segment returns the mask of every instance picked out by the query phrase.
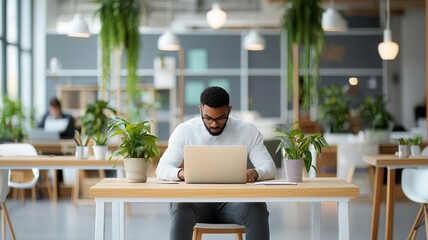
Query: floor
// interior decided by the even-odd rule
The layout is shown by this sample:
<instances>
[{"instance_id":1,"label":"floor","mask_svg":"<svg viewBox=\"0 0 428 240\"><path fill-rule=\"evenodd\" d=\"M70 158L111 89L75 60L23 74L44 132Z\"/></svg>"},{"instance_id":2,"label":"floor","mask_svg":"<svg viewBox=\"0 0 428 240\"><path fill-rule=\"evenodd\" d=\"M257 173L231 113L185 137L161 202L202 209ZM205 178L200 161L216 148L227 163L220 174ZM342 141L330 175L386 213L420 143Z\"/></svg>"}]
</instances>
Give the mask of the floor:
<instances>
[{"instance_id":1,"label":"floor","mask_svg":"<svg viewBox=\"0 0 428 240\"><path fill-rule=\"evenodd\" d=\"M24 206L21 201L7 200L7 206L15 231L18 240L27 240L81 240L94 238L94 231L95 205L74 206L68 199L61 199L54 205L48 200L26 201ZM126 218L126 239L168 240L169 219L167 203L136 203L131 206L132 211ZM308 203L272 203L268 205L270 213L271 240L295 239L300 240L310 239L310 230L311 224L310 207ZM349 210L350 216L350 231L351 239L369 239L371 208L371 201L357 199L350 202ZM406 201L396 202L395 217L394 239L405 239L419 207L417 204ZM337 239L337 209L335 203L323 203L321 207L322 215L321 223L322 239L329 240ZM231 240L235 237L228 235L206 235L205 240ZM425 239L425 229L421 228L416 239ZM111 229L111 224L108 217L106 229ZM380 228L384 227L384 219L381 218ZM384 204L380 214L384 216ZM111 234L107 232L107 239L111 239ZM383 239L383 233L379 233L379 239ZM7 239L11 239L8 232ZM106 216L110 217L109 211Z\"/></svg>"}]
</instances>

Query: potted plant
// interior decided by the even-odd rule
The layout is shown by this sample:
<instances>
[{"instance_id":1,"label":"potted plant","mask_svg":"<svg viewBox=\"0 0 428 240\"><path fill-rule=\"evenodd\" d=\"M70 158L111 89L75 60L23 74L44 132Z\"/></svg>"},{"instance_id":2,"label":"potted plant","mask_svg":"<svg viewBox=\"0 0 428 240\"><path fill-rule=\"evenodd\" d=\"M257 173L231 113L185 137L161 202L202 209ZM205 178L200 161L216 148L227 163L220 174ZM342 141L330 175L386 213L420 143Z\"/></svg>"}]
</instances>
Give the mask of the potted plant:
<instances>
[{"instance_id":1,"label":"potted plant","mask_svg":"<svg viewBox=\"0 0 428 240\"><path fill-rule=\"evenodd\" d=\"M345 92L339 87L335 85L330 86L321 88L320 93L320 100L318 116L319 121L323 124L325 132L332 133L341 133L345 132L349 124L347 125L350 118L350 108L351 98L345 94Z\"/></svg>"},{"instance_id":2,"label":"potted plant","mask_svg":"<svg viewBox=\"0 0 428 240\"><path fill-rule=\"evenodd\" d=\"M310 146L313 145L315 151L318 156L321 152L323 147L329 147L329 145L320 133L316 133L311 135L306 136L302 132L300 128L296 127L298 124L297 122L284 131L280 129L276 129L276 131L279 135L275 137L280 139L280 143L277 148L276 152L281 151L284 159L284 165L286 169L286 177L288 181L297 182L302 182L302 171L304 166L306 172L310 172L311 166L316 172L316 167L312 163L312 155L310 150Z\"/></svg>"},{"instance_id":3,"label":"potted plant","mask_svg":"<svg viewBox=\"0 0 428 240\"><path fill-rule=\"evenodd\" d=\"M293 76L298 76L298 73L294 74L295 70L303 72L303 82L299 99L302 99L302 110L307 113L316 105L318 89L319 75L319 64L321 52L324 45L324 32L322 26L322 15L324 10L321 6L319 0L301 1L303 0L286 0L290 3L286 9L282 19L282 28L286 31L287 39L287 62L288 96L292 96L300 93L292 92ZM299 63L294 61L293 52L298 53L292 49L297 49L299 45L303 46L302 51L302 61L300 67L294 69L294 65ZM317 116L310 116L313 119Z\"/></svg>"},{"instance_id":4,"label":"potted plant","mask_svg":"<svg viewBox=\"0 0 428 240\"><path fill-rule=\"evenodd\" d=\"M399 142L398 149L398 157L408 157L409 155L409 139L405 138L401 138L397 141Z\"/></svg>"},{"instance_id":5,"label":"potted plant","mask_svg":"<svg viewBox=\"0 0 428 240\"><path fill-rule=\"evenodd\" d=\"M131 123L126 120L119 117L114 117L109 121L108 126L110 137L118 135L121 136L121 141L116 150L112 154L109 159L110 160L114 157L118 157L120 156L124 158L125 171L126 175L126 180L129 182L147 182L147 171L153 157L159 156L160 150L157 144L158 138L155 136L150 134L150 121L145 121L141 122Z\"/></svg>"},{"instance_id":6,"label":"potted plant","mask_svg":"<svg viewBox=\"0 0 428 240\"><path fill-rule=\"evenodd\" d=\"M421 135L417 135L413 138L409 138L410 151L410 155L413 156L417 156L421 155L420 145L422 140L422 136Z\"/></svg>"},{"instance_id":7,"label":"potted plant","mask_svg":"<svg viewBox=\"0 0 428 240\"><path fill-rule=\"evenodd\" d=\"M386 107L387 103L385 99L381 96L374 97L368 96L362 103L360 107L360 117L363 122L363 125L365 125L365 137L367 141L376 142L389 142L390 134L390 128L394 120L392 114L388 111Z\"/></svg>"},{"instance_id":8,"label":"potted plant","mask_svg":"<svg viewBox=\"0 0 428 240\"><path fill-rule=\"evenodd\" d=\"M94 141L95 145L92 146L94 155L94 158L97 160L103 160L106 158L106 154L108 149L107 142L108 138L107 135L104 134L100 132L95 135L91 136Z\"/></svg>"},{"instance_id":9,"label":"potted plant","mask_svg":"<svg viewBox=\"0 0 428 240\"><path fill-rule=\"evenodd\" d=\"M15 101L5 96L3 98L2 105L0 109L0 142L22 142L25 136L24 131L25 116L24 113L21 101Z\"/></svg>"}]
</instances>

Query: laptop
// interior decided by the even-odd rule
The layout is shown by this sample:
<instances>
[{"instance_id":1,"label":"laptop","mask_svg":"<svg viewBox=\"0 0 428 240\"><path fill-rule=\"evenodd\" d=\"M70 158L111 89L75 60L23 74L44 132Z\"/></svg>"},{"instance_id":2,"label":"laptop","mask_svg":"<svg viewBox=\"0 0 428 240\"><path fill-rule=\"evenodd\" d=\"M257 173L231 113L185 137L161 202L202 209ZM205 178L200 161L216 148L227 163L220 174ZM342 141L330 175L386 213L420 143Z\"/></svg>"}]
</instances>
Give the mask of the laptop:
<instances>
[{"instance_id":1,"label":"laptop","mask_svg":"<svg viewBox=\"0 0 428 240\"><path fill-rule=\"evenodd\" d=\"M247 146L243 145L186 145L184 148L184 165L185 183L246 183L247 161Z\"/></svg>"},{"instance_id":2,"label":"laptop","mask_svg":"<svg viewBox=\"0 0 428 240\"><path fill-rule=\"evenodd\" d=\"M30 141L56 141L60 139L60 137L59 132L55 131L47 131L43 129L30 129L27 134L29 142Z\"/></svg>"}]
</instances>

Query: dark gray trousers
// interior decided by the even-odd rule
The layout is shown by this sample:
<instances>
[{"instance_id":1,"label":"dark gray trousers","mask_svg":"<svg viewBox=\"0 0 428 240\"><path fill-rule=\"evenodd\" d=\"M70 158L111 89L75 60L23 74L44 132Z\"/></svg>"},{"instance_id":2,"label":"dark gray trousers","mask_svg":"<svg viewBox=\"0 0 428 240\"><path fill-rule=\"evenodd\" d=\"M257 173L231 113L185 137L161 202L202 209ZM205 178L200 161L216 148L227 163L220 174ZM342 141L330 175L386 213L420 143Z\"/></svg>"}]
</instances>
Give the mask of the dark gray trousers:
<instances>
[{"instance_id":1,"label":"dark gray trousers","mask_svg":"<svg viewBox=\"0 0 428 240\"><path fill-rule=\"evenodd\" d=\"M192 238L193 226L197 223L231 223L245 225L246 227L246 240L269 240L269 223L268 221L269 213L267 209L266 203L171 203L170 206L171 224L170 233L170 240L191 240Z\"/></svg>"}]
</instances>

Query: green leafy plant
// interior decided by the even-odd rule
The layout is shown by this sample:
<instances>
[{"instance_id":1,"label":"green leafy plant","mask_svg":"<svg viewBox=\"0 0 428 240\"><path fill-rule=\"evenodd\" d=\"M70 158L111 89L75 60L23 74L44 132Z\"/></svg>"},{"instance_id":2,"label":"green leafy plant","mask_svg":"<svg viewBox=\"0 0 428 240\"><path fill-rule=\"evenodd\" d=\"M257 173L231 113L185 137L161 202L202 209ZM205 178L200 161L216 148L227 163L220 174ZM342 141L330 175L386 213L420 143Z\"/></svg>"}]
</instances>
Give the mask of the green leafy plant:
<instances>
[{"instance_id":1,"label":"green leafy plant","mask_svg":"<svg viewBox=\"0 0 428 240\"><path fill-rule=\"evenodd\" d=\"M148 121L139 122L135 123L131 123L126 120L119 117L115 117L110 120L108 124L108 128L110 133L110 138L117 135L121 136L121 142L117 148L112 154L109 159L110 160L114 157L121 156L125 158L141 158L147 161L151 162L151 159L156 156L159 156L160 150L157 144L158 138L150 133L150 122Z\"/></svg>"},{"instance_id":2,"label":"green leafy plant","mask_svg":"<svg viewBox=\"0 0 428 240\"><path fill-rule=\"evenodd\" d=\"M377 130L382 129L389 129L390 125L395 121L392 115L386 108L387 103L385 99L381 96L374 97L368 96L362 103L360 107L360 116L364 123L371 129Z\"/></svg>"},{"instance_id":3,"label":"green leafy plant","mask_svg":"<svg viewBox=\"0 0 428 240\"><path fill-rule=\"evenodd\" d=\"M303 159L305 164L305 170L309 173L311 166L316 172L316 167L312 163L312 155L309 149L310 145L313 145L316 152L316 154L320 154L323 147L330 147L328 143L320 133L316 133L308 136L302 133L301 129L297 127L298 123L296 122L286 129L287 130L276 129L276 131L279 135L275 137L280 139L280 143L277 148L275 152L282 151L284 159L294 160L298 160Z\"/></svg>"},{"instance_id":4,"label":"green leafy plant","mask_svg":"<svg viewBox=\"0 0 428 240\"><path fill-rule=\"evenodd\" d=\"M349 121L350 117L350 106L351 98L345 94L343 90L339 87L335 85L330 86L321 88L320 95L319 113L318 120L322 123L324 127L327 132L336 133L343 132L345 129L345 124Z\"/></svg>"},{"instance_id":5,"label":"green leafy plant","mask_svg":"<svg viewBox=\"0 0 428 240\"><path fill-rule=\"evenodd\" d=\"M292 91L293 67L295 63L293 61L293 45L303 45L301 69L303 73L303 84L301 88L302 92L302 108L308 112L311 104L317 100L317 90L319 79L319 61L322 49L324 45L324 32L322 26L322 14L324 10L320 5L320 0L287 0L284 2L288 2L290 7L285 9L285 12L282 19L282 28L286 31L287 37L287 62L288 96L292 96Z\"/></svg>"},{"instance_id":6,"label":"green leafy plant","mask_svg":"<svg viewBox=\"0 0 428 240\"><path fill-rule=\"evenodd\" d=\"M80 118L81 123L86 135L92 136L96 136L102 134L104 134L109 120L111 115L116 115L116 110L108 106L108 102L102 100L98 100L93 104L88 104L84 114Z\"/></svg>"},{"instance_id":7,"label":"green leafy plant","mask_svg":"<svg viewBox=\"0 0 428 240\"><path fill-rule=\"evenodd\" d=\"M101 24L100 34L102 54L102 77L103 81L102 88L104 92L106 90L107 82L110 75L111 65L111 53L118 49L125 49L127 56L127 68L128 72L127 83L127 92L132 101L135 97L138 90L137 85L138 80L137 75L137 65L140 45L139 28L141 15L140 4L141 1L137 0L129 0L125 1L121 0L96 0L101 6L96 12L99 16Z\"/></svg>"},{"instance_id":8,"label":"green leafy plant","mask_svg":"<svg viewBox=\"0 0 428 240\"><path fill-rule=\"evenodd\" d=\"M88 136L83 136L78 132L80 131L75 130L74 133L75 133L74 138L73 138L77 145L78 146L88 146L89 142L90 144L91 138Z\"/></svg>"},{"instance_id":9,"label":"green leafy plant","mask_svg":"<svg viewBox=\"0 0 428 240\"><path fill-rule=\"evenodd\" d=\"M103 146L107 145L108 136L106 134L98 133L92 136L91 137L94 141L97 147L98 146Z\"/></svg>"},{"instance_id":10,"label":"green leafy plant","mask_svg":"<svg viewBox=\"0 0 428 240\"><path fill-rule=\"evenodd\" d=\"M409 140L411 139L405 138L399 138L398 143L399 141L399 145L411 145L409 143L411 142Z\"/></svg>"},{"instance_id":11,"label":"green leafy plant","mask_svg":"<svg viewBox=\"0 0 428 240\"><path fill-rule=\"evenodd\" d=\"M24 131L24 124L25 116L22 104L22 102L18 100L15 101L4 95L2 105L0 109L0 140L3 141L22 142L25 136Z\"/></svg>"},{"instance_id":12,"label":"green leafy plant","mask_svg":"<svg viewBox=\"0 0 428 240\"><path fill-rule=\"evenodd\" d=\"M413 138L409 138L409 144L412 145L420 145L422 141L422 137L421 135L417 135Z\"/></svg>"}]
</instances>

